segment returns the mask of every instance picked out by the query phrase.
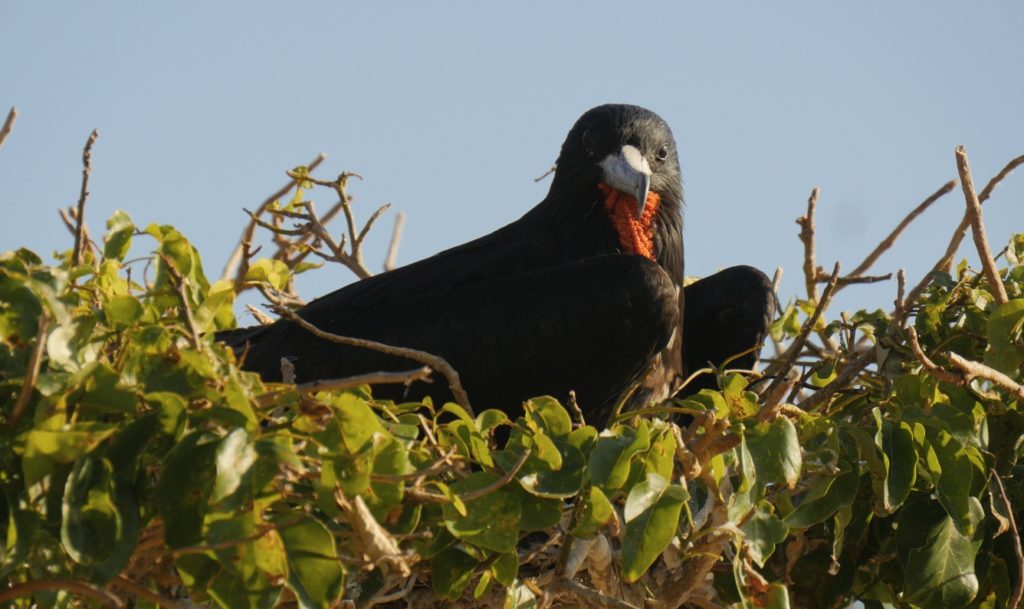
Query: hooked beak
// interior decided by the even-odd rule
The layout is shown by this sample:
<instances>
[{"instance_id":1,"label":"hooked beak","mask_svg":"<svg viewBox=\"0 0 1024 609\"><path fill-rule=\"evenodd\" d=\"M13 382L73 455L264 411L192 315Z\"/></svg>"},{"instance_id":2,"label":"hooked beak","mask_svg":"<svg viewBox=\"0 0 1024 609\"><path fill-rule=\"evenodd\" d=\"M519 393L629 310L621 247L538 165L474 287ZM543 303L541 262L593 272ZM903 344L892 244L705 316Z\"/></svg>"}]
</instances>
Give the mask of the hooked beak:
<instances>
[{"instance_id":1,"label":"hooked beak","mask_svg":"<svg viewBox=\"0 0 1024 609\"><path fill-rule=\"evenodd\" d=\"M622 147L618 154L610 154L600 162L603 173L604 182L610 186L620 191L634 196L637 203L637 218L641 218L645 208L647 196L650 189L651 168L648 161L636 147L628 144Z\"/></svg>"}]
</instances>

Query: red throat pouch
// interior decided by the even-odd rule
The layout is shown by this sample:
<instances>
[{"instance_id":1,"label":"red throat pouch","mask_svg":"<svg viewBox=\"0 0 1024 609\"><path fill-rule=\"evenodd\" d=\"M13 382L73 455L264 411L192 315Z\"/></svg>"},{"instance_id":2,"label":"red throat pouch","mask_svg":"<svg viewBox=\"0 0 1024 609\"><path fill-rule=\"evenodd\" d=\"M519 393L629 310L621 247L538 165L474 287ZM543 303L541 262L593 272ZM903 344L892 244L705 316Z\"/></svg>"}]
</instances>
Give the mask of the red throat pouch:
<instances>
[{"instance_id":1,"label":"red throat pouch","mask_svg":"<svg viewBox=\"0 0 1024 609\"><path fill-rule=\"evenodd\" d=\"M603 183L599 183L598 187L605 196L604 205L607 214L618 235L620 244L623 249L631 253L641 255L653 261L655 257L653 238L653 220L660 206L660 195L652 191L648 193L643 214L638 220L636 216L637 203L635 197L617 190Z\"/></svg>"}]
</instances>

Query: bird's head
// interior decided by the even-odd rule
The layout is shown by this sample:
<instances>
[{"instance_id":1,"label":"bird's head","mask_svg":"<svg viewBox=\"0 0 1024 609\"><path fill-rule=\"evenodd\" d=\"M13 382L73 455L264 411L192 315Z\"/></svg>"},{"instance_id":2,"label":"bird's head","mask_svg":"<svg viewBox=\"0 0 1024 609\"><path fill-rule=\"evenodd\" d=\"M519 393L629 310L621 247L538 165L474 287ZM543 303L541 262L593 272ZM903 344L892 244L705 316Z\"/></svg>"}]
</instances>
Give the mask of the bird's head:
<instances>
[{"instance_id":1,"label":"bird's head","mask_svg":"<svg viewBox=\"0 0 1024 609\"><path fill-rule=\"evenodd\" d=\"M682 199L682 186L676 145L671 130L665 121L652 111L634 105L606 104L589 110L580 117L570 131L561 149L551 191L577 190L585 198L601 202L619 236L621 244L626 250L653 258L652 241L654 234L663 228L678 230Z\"/></svg>"}]
</instances>

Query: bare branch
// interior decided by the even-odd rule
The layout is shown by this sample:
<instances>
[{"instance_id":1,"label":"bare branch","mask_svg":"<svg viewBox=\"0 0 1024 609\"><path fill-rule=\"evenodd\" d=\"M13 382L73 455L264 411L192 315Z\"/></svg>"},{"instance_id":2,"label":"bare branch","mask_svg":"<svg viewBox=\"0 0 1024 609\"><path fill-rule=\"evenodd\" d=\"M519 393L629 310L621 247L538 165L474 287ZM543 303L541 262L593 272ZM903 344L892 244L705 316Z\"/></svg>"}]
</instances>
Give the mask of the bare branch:
<instances>
[{"instance_id":1,"label":"bare branch","mask_svg":"<svg viewBox=\"0 0 1024 609\"><path fill-rule=\"evenodd\" d=\"M473 416L468 396L462 386L458 374L447 361L440 357L420 350L390 345L370 340L342 336L321 330L285 307L275 307L276 311L309 332L320 338L339 344L361 348L369 349L390 355L407 358L429 367L439 372L447 379L455 401L468 411Z\"/></svg>"},{"instance_id":2,"label":"bare branch","mask_svg":"<svg viewBox=\"0 0 1024 609\"><path fill-rule=\"evenodd\" d=\"M838 282L840 265L837 261L823 293L812 315L806 319L800 331L782 356L782 361L776 371L776 377L768 387L761 393L765 396L778 395L777 389L785 380L788 373L818 321L830 302ZM765 405L765 409L770 410L774 407L774 404Z\"/></svg>"},{"instance_id":3,"label":"bare branch","mask_svg":"<svg viewBox=\"0 0 1024 609\"><path fill-rule=\"evenodd\" d=\"M814 235L815 231L814 216L820 191L817 186L812 191L807 204L807 214L796 219L797 224L801 227L799 237L804 246L804 262L803 267L808 298L817 302L818 296L815 284L818 276L818 268L815 262L815 242Z\"/></svg>"},{"instance_id":4,"label":"bare branch","mask_svg":"<svg viewBox=\"0 0 1024 609\"><path fill-rule=\"evenodd\" d=\"M885 251L891 247L905 228L937 200L954 189L956 181L951 180L941 187L910 212L896 227L848 276L856 277L861 275L869 269Z\"/></svg>"},{"instance_id":5,"label":"bare branch","mask_svg":"<svg viewBox=\"0 0 1024 609\"><path fill-rule=\"evenodd\" d=\"M403 212L399 212L396 216L394 226L392 233L383 268L387 271L393 270L396 266L398 250L401 240L406 217Z\"/></svg>"},{"instance_id":6,"label":"bare branch","mask_svg":"<svg viewBox=\"0 0 1024 609\"><path fill-rule=\"evenodd\" d=\"M252 305L247 303L246 308L261 326L269 325L274 323L274 319L264 313Z\"/></svg>"},{"instance_id":7,"label":"bare branch","mask_svg":"<svg viewBox=\"0 0 1024 609\"><path fill-rule=\"evenodd\" d=\"M975 192L966 150L963 146L958 146L956 150L956 160L967 207L968 217L971 223L974 240L986 276L991 288L994 299L997 304L1005 304L1008 300L1008 296L993 258L988 244L984 226L982 219L981 204Z\"/></svg>"},{"instance_id":8,"label":"bare branch","mask_svg":"<svg viewBox=\"0 0 1024 609\"><path fill-rule=\"evenodd\" d=\"M12 130L12 129L18 115L17 107L12 106L0 130L0 147L1 149Z\"/></svg>"},{"instance_id":9,"label":"bare branch","mask_svg":"<svg viewBox=\"0 0 1024 609\"><path fill-rule=\"evenodd\" d=\"M549 591L556 595L567 595L573 597L580 602L580 606L589 607L599 607L603 609L638 609L638 607L625 601L608 596L574 581L570 579L560 579L551 585Z\"/></svg>"},{"instance_id":10,"label":"bare branch","mask_svg":"<svg viewBox=\"0 0 1024 609\"><path fill-rule=\"evenodd\" d=\"M399 372L376 372L339 379L331 379L317 380L295 386L298 392L306 394L324 391L340 391L366 385L389 384L409 384L415 381L428 381L432 371L430 367L426 366L414 370ZM275 391L257 397L257 403L261 406L266 406L272 403L274 399L286 391Z\"/></svg>"},{"instance_id":11,"label":"bare branch","mask_svg":"<svg viewBox=\"0 0 1024 609\"><path fill-rule=\"evenodd\" d=\"M943 270L947 272L951 269L952 263L969 226L970 220L966 211L951 239L943 256L934 266L934 270L938 271ZM979 203L983 203L990 197L996 186L1016 168L1024 163L1024 155L1014 158L993 177L978 196Z\"/></svg>"},{"instance_id":12,"label":"bare branch","mask_svg":"<svg viewBox=\"0 0 1024 609\"><path fill-rule=\"evenodd\" d=\"M47 335L51 319L48 311L44 309L38 320L37 338L28 362L28 367L17 399L7 424L8 428L13 429L21 419L28 405L35 387L35 383L41 368L42 356L45 351Z\"/></svg>"},{"instance_id":13,"label":"bare branch","mask_svg":"<svg viewBox=\"0 0 1024 609\"><path fill-rule=\"evenodd\" d=\"M890 280L892 277L892 272L884 275L857 276L852 274L838 278L837 284L837 288L841 288L853 284L868 284L881 282ZM826 283L830 281L830 278L825 276L818 276L818 283Z\"/></svg>"},{"instance_id":14,"label":"bare branch","mask_svg":"<svg viewBox=\"0 0 1024 609\"><path fill-rule=\"evenodd\" d=\"M917 333L913 326L907 327L908 342L915 356L929 374L940 381L956 385L964 385L964 378L937 365L925 354L919 342Z\"/></svg>"},{"instance_id":15,"label":"bare branch","mask_svg":"<svg viewBox=\"0 0 1024 609\"><path fill-rule=\"evenodd\" d=\"M255 224L251 222L244 230L237 244L225 265L220 278L225 280L236 276L236 286L240 284L240 276L244 276L245 270L239 267L244 260L244 255L247 248L247 244L251 244L256 228ZM290 191L294 186L296 179L292 178L289 182L276 191L261 203L256 211L256 215L260 215L271 205ZM321 152L316 158L307 165L308 170L312 171L321 164L327 156Z\"/></svg>"},{"instance_id":16,"label":"bare branch","mask_svg":"<svg viewBox=\"0 0 1024 609\"><path fill-rule=\"evenodd\" d=\"M1024 401L1024 387L1017 383L1007 375L980 362L969 360L953 352L947 352L943 354L958 368L964 373L967 382L976 378L987 380L1013 394L1016 399Z\"/></svg>"},{"instance_id":17,"label":"bare branch","mask_svg":"<svg viewBox=\"0 0 1024 609\"><path fill-rule=\"evenodd\" d=\"M86 201L89 195L88 184L91 173L92 148L98 136L98 130L94 129L88 138L83 150L82 158L83 162L82 180L79 200L77 205L75 239L72 257L72 266L78 266L82 261L87 243L84 237L84 212Z\"/></svg>"},{"instance_id":18,"label":"bare branch","mask_svg":"<svg viewBox=\"0 0 1024 609\"><path fill-rule=\"evenodd\" d=\"M372 227L375 221L385 212L391 207L391 203L386 203L378 208L370 217L365 224L354 241L361 245L369 231Z\"/></svg>"}]
</instances>

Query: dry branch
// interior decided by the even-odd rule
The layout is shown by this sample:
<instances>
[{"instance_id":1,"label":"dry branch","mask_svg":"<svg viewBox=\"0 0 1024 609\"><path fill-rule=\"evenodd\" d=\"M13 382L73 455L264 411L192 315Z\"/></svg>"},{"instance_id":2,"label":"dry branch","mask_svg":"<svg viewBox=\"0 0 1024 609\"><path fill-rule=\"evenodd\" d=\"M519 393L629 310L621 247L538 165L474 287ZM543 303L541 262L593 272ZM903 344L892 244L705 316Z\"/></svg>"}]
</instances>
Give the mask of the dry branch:
<instances>
[{"instance_id":1,"label":"dry branch","mask_svg":"<svg viewBox=\"0 0 1024 609\"><path fill-rule=\"evenodd\" d=\"M18 115L17 108L12 106L0 130L0 147L2 147L12 130L14 124Z\"/></svg>"},{"instance_id":2,"label":"dry branch","mask_svg":"<svg viewBox=\"0 0 1024 609\"><path fill-rule=\"evenodd\" d=\"M440 357L420 350L390 345L370 340L342 336L321 330L285 307L276 307L277 312L319 338L338 344L377 351L389 355L410 359L433 369L444 375L456 401L474 417L468 396L462 386L458 374L447 361Z\"/></svg>"},{"instance_id":3,"label":"dry branch","mask_svg":"<svg viewBox=\"0 0 1024 609\"><path fill-rule=\"evenodd\" d=\"M797 218L796 222L800 227L799 237L804 246L804 260L803 269L805 277L805 285L808 298L814 301L818 300L816 285L818 274L818 268L815 262L815 231L814 216L820 191L816 186L812 191L807 204L807 211L805 215Z\"/></svg>"},{"instance_id":4,"label":"dry branch","mask_svg":"<svg viewBox=\"0 0 1024 609\"><path fill-rule=\"evenodd\" d=\"M394 225L385 261L383 265L384 271L388 271L392 270L396 267L398 250L402 236L406 217L403 212L399 212L396 216Z\"/></svg>"},{"instance_id":5,"label":"dry branch","mask_svg":"<svg viewBox=\"0 0 1024 609\"><path fill-rule=\"evenodd\" d=\"M975 378L987 380L1009 392L1018 400L1024 401L1024 387L1017 383L1007 375L980 362L969 360L953 352L945 352L947 359L963 372L965 381L969 382Z\"/></svg>"},{"instance_id":6,"label":"dry branch","mask_svg":"<svg viewBox=\"0 0 1024 609\"><path fill-rule=\"evenodd\" d=\"M245 272L244 267L240 266L246 258L245 254L253 239L256 227L254 223L250 223L244 230L239 240L227 262L221 274L221 279L228 279L235 277L236 286L240 285L240 276L244 277ZM271 205L277 201L291 190L296 182L296 178L291 178L288 183L281 187L261 203L255 214L260 215ZM326 157L322 152L307 165L308 170L312 171L321 164Z\"/></svg>"},{"instance_id":7,"label":"dry branch","mask_svg":"<svg viewBox=\"0 0 1024 609\"><path fill-rule=\"evenodd\" d=\"M996 304L1004 304L1009 300L989 247L982 219L981 204L975 191L966 151L963 146L958 146L956 150L956 159L967 207L967 215L971 224L975 243L983 268L991 289Z\"/></svg>"},{"instance_id":8,"label":"dry branch","mask_svg":"<svg viewBox=\"0 0 1024 609\"><path fill-rule=\"evenodd\" d=\"M428 381L432 371L430 367L424 366L418 369L401 372L376 372L338 379L329 379L317 380L297 385L294 389L301 393L306 394L324 391L341 391L366 385L389 384L409 384L415 381ZM283 391L277 391L260 396L257 401L260 406L270 405Z\"/></svg>"},{"instance_id":9,"label":"dry branch","mask_svg":"<svg viewBox=\"0 0 1024 609\"><path fill-rule=\"evenodd\" d=\"M94 129L88 138L83 150L82 158L83 166L81 188L75 216L76 223L74 247L72 255L72 267L81 264L87 242L84 236L85 227L84 222L84 212L86 201L89 195L88 185L92 170L91 166L92 148L98 136L98 130Z\"/></svg>"}]
</instances>

